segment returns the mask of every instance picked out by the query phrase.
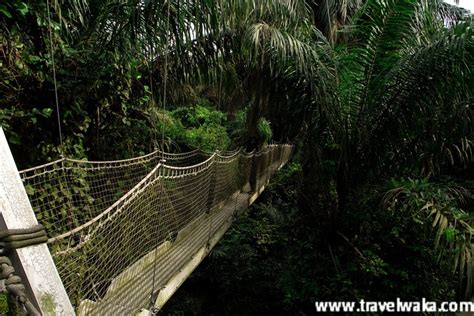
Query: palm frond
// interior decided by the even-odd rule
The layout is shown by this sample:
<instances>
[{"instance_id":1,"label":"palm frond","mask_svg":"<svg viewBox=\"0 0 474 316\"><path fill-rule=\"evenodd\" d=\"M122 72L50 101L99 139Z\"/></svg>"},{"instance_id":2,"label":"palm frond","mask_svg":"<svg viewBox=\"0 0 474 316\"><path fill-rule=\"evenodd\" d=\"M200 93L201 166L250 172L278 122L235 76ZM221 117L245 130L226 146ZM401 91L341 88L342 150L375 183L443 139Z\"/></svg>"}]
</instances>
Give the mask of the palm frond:
<instances>
[{"instance_id":1,"label":"palm frond","mask_svg":"<svg viewBox=\"0 0 474 316\"><path fill-rule=\"evenodd\" d=\"M462 296L469 299L474 288L474 280L471 275L474 268L473 255L474 246L472 236L474 232L472 215L463 210L460 206L465 204L466 199L472 199L472 193L464 187L447 183L438 184L426 182L426 180L408 180L404 186L399 186L384 193L381 200L382 207L393 212L402 212L408 216L425 222L429 229L435 248L439 254L439 260L446 257L450 260L453 272L458 274L460 279L459 285L462 289Z\"/></svg>"}]
</instances>

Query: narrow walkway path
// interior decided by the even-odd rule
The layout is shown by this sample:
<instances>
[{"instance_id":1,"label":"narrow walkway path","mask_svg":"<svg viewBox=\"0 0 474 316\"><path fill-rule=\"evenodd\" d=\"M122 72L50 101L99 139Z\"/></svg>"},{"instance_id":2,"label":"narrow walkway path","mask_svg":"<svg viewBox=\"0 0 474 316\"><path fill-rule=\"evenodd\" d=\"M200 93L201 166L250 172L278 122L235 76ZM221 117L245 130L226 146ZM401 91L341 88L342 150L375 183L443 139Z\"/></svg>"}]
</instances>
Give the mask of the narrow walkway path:
<instances>
[{"instance_id":1,"label":"narrow walkway path","mask_svg":"<svg viewBox=\"0 0 474 316\"><path fill-rule=\"evenodd\" d=\"M160 310L186 279L203 260L222 237L231 225L235 217L249 207L263 191L266 186L262 186L256 193L252 194L237 192L227 200L223 207L208 214L202 214L181 231L174 242L167 241L154 250L143 257L120 275L112 282L105 297L99 303L88 300L82 301L78 311L79 315L137 315L143 306L150 306L150 301L142 299L151 296L153 287L155 290L155 308ZM157 267L155 272L153 266Z\"/></svg>"}]
</instances>

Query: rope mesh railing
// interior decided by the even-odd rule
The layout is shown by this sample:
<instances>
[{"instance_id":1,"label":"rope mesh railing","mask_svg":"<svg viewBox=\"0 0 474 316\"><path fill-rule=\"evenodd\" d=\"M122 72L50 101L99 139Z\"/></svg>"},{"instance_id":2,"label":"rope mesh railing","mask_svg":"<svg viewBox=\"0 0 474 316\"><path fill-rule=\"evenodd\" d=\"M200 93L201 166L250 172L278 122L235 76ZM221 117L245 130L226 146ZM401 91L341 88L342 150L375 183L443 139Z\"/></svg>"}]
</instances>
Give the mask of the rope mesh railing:
<instances>
[{"instance_id":1,"label":"rope mesh railing","mask_svg":"<svg viewBox=\"0 0 474 316\"><path fill-rule=\"evenodd\" d=\"M68 231L91 219L111 205L128 191L156 166L161 159L165 159L167 164L174 166L183 166L195 164L209 157L199 151L181 154L172 154L156 151L145 156L124 160L99 162L68 159L62 159L37 167L21 171L20 175L24 182L25 187L35 211L38 221L44 221L50 238ZM71 210L81 210L81 212L75 212Z\"/></svg>"},{"instance_id":2,"label":"rope mesh railing","mask_svg":"<svg viewBox=\"0 0 474 316\"><path fill-rule=\"evenodd\" d=\"M95 162L64 159L19 172L23 181L39 223L43 224L49 237L48 245L63 283L72 303L80 314L107 314L103 302L122 306L119 313L131 313L147 306L155 286L148 281L138 289L128 289L129 279L138 277L158 268L154 264L151 254L173 243L192 222L209 214L218 212L233 195L242 191L255 191L267 181L273 172L289 159L292 147L288 145L271 145L257 153L244 153L240 150L229 152L206 153L199 151L181 154L170 154L157 151L141 157L121 161ZM214 227L209 222L209 235Z\"/></svg>"}]
</instances>

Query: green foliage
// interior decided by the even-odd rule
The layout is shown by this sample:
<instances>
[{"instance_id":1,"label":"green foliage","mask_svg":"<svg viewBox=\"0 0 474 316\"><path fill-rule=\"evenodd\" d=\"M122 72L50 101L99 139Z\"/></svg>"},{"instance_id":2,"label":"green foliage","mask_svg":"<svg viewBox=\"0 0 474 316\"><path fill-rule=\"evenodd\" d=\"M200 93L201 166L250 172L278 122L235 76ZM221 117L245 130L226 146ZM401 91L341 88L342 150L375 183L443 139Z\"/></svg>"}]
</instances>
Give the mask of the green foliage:
<instances>
[{"instance_id":1,"label":"green foliage","mask_svg":"<svg viewBox=\"0 0 474 316\"><path fill-rule=\"evenodd\" d=\"M360 247L370 249L369 253L354 251L361 258L367 259L364 271L373 272L374 276L393 273L394 265L400 271L411 271L409 259L399 265L385 255L391 253L388 246L392 243L403 249L409 248L409 254L423 261L432 258L447 270L462 267L454 277L472 289L471 280L463 280L463 273L472 270L460 262L469 258L471 222L461 221L458 215L470 212L453 201L443 200L444 193L452 196L451 189L436 189L431 185L417 194L404 186L393 191L402 194L391 200L397 210L404 209L408 212L389 212L389 208L369 203L365 211L374 214L366 220L372 225L380 221L390 234L383 242L386 247L381 251L373 246L383 247L378 239L382 233L376 229L355 225L363 231L342 231L340 227L349 221L348 217L357 222L361 213L359 200L377 194L370 190L375 186L380 186L391 177L426 177L431 180L443 176L455 176L457 185L472 177L472 141L474 134L472 119L474 44L472 33L472 18L454 14L452 27L445 27L446 7L439 1L393 0L369 0L363 5L350 24L343 28L341 34L347 38L335 46L334 55L338 62L336 91L337 101L324 100L337 108L332 112L328 110L323 120L315 120L304 142L305 164L303 195L305 208L321 209L317 215L321 221L329 226L328 234L339 230L338 238L354 245L366 235L367 243ZM428 242L425 223L433 220L434 242ZM421 291L419 287L410 288L394 282L408 293ZM439 278L444 288L455 287L455 282L447 282L443 277ZM360 281L358 289L368 289L368 284ZM429 265L430 274L434 274L436 267ZM318 107L318 114L328 108ZM394 230L387 224L391 222L396 226ZM411 234L410 227L420 235ZM321 200L325 200L326 206L321 207ZM366 280L373 280L372 276L366 275Z\"/></svg>"},{"instance_id":2,"label":"green foliage","mask_svg":"<svg viewBox=\"0 0 474 316\"><path fill-rule=\"evenodd\" d=\"M6 294L1 294L0 297L0 314L5 315L7 314L9 310L8 297Z\"/></svg>"},{"instance_id":3,"label":"green foliage","mask_svg":"<svg viewBox=\"0 0 474 316\"><path fill-rule=\"evenodd\" d=\"M210 125L206 126L202 126L195 128L190 128L185 131L184 140L190 147L202 149L208 151L212 151L217 149L221 150L225 150L229 148L230 142L228 136L224 127L215 125Z\"/></svg>"},{"instance_id":4,"label":"green foliage","mask_svg":"<svg viewBox=\"0 0 474 316\"><path fill-rule=\"evenodd\" d=\"M24 316L27 315L27 314L24 308L20 302L16 300L13 296L8 293L1 293L0 296L0 315Z\"/></svg>"},{"instance_id":5,"label":"green foliage","mask_svg":"<svg viewBox=\"0 0 474 316\"><path fill-rule=\"evenodd\" d=\"M284 167L276 176L256 204L238 219L205 261L193 274L165 307L164 314L180 311L194 315L215 314L237 314L247 315L266 314L314 314L314 301L395 300L398 296L404 300L419 300L423 297L436 301L455 300L453 276L449 267L449 260L439 260L437 251L433 250L432 241L422 234L424 225L402 212L390 213L380 206L379 199L374 198L373 192L353 205L350 215L340 221L337 234L328 236L325 227L321 226L315 210L300 210L297 203L302 167L299 163L293 162Z\"/></svg>"},{"instance_id":6,"label":"green foliage","mask_svg":"<svg viewBox=\"0 0 474 316\"><path fill-rule=\"evenodd\" d=\"M3 129L11 130L9 139L10 143L17 144L19 145L21 140L21 135L12 129L9 123L12 118L20 119L33 125L37 124L39 119L50 118L53 111L51 108L44 108L40 110L36 108L34 108L30 111L27 112L20 109L13 107L0 109L0 125Z\"/></svg>"},{"instance_id":7,"label":"green foliage","mask_svg":"<svg viewBox=\"0 0 474 316\"><path fill-rule=\"evenodd\" d=\"M64 138L70 138L67 146L79 146L90 159L114 159L128 157L150 150L158 132L149 115L158 108L156 101L163 98L164 73L167 74L167 102L190 98L204 84L203 90L212 91L204 99L220 108L237 109L253 100L258 93L253 81L257 72L266 72L272 75L305 74L307 86L316 82L310 75L320 77L317 69L322 70L317 42L313 38L323 39L309 21L311 13L306 6L296 1L270 1L261 6L251 2L223 2L221 7L211 3L171 1L169 10L179 12L166 19L161 2L148 2L142 7L133 2L75 0L65 2L51 1L48 9L45 1L27 2L15 0L1 5L0 15L0 39L3 58L1 62L0 108L11 108L28 114L34 108L55 108L52 60L54 56L58 87L60 118ZM31 123L19 113L3 123L8 137L15 139L13 150L21 168L58 157L59 134L54 116ZM205 146L208 141L223 150L230 145L222 130L215 125L218 116L203 124L193 123L194 130L186 138L195 146ZM169 51L168 43L173 43L166 64L161 57L151 61L156 52ZM117 136L132 133L141 135L129 140ZM199 45L189 45L193 38L203 38ZM189 23L203 25L190 33ZM62 152L68 154L77 150L64 148ZM174 32L167 32L169 24L173 26ZM52 48L49 36L50 28L52 32ZM298 72L287 72L287 66ZM207 133L219 135L208 138ZM223 29L234 30L228 34ZM267 127L265 137L269 135Z\"/></svg>"},{"instance_id":8,"label":"green foliage","mask_svg":"<svg viewBox=\"0 0 474 316\"><path fill-rule=\"evenodd\" d=\"M261 139L266 143L268 143L272 138L272 131L271 126L269 121L264 118L261 118L259 119L257 127L260 138Z\"/></svg>"},{"instance_id":9,"label":"green foliage","mask_svg":"<svg viewBox=\"0 0 474 316\"><path fill-rule=\"evenodd\" d=\"M20 15L24 16L29 12L29 8L28 4L22 1L14 0L9 3L5 4L0 4L0 13L1 13L8 18L13 18L12 14L15 12L20 14Z\"/></svg>"},{"instance_id":10,"label":"green foliage","mask_svg":"<svg viewBox=\"0 0 474 316\"><path fill-rule=\"evenodd\" d=\"M5 130L20 169L65 155L77 158L112 159L136 156L152 151L164 136L168 151L198 148L209 151L229 149L232 143L242 145L248 132L245 123L264 141L300 138L303 154L301 166L291 165L267 192L265 205L255 206L214 255L221 253L223 264L209 263L215 296L230 304L216 307L218 312L229 313L248 305L247 313L299 313L311 310L307 305L317 298L330 300L363 298L384 299L401 292L409 298L427 297L446 300L454 296L451 270L459 272L453 276L468 288L472 284L471 263L472 201L459 186L472 178L473 151L474 31L471 17L439 0L295 1L223 1L218 5L211 1L169 1L170 15L166 15L162 1L92 1L86 0L50 1L51 21L45 1L14 0L0 3L0 124ZM68 219L67 194L60 185L53 191L61 214ZM56 64L60 113L56 113L52 63L53 55ZM165 93L171 112L158 109ZM397 179L388 188L372 191L393 177ZM237 114L228 122L226 113L214 110L212 106ZM63 145L59 145L57 114L62 127ZM383 206L373 201L385 190ZM196 103L198 91L207 91L204 99ZM86 185L77 194L91 196ZM84 174L73 174L78 182L85 178ZM255 298L269 304L256 307ZM176 103L195 105L176 108ZM448 174L450 182L438 180ZM241 110L243 104L253 105ZM167 52L166 64L162 52Z\"/></svg>"},{"instance_id":11,"label":"green foliage","mask_svg":"<svg viewBox=\"0 0 474 316\"><path fill-rule=\"evenodd\" d=\"M231 139L233 143L238 144L243 144L243 143L245 139L246 129L247 115L249 107L245 107L245 108L241 110L236 113L234 119L229 121L228 124L228 128L230 136Z\"/></svg>"},{"instance_id":12,"label":"green foliage","mask_svg":"<svg viewBox=\"0 0 474 316\"><path fill-rule=\"evenodd\" d=\"M296 252L289 255L295 247L291 247L293 239L288 234L294 224L294 216L297 211L294 205L283 202L279 198L293 198L297 195L294 187L289 187L284 184L294 183L301 168L298 164L292 163L279 174L281 182L273 183L265 194L266 198L263 203L254 206L234 223L227 235L211 253L209 258L202 269L195 274L184 286L184 292L178 293L165 308L164 314L174 310L191 311L195 314L211 313L220 314L231 314L237 311L241 314L269 314L283 307L279 313L291 310L290 306L302 296L298 296L311 286L317 286L308 280L308 284L303 289L295 287L299 274L293 274L301 267ZM192 290L196 288L207 289L199 293ZM262 304L251 304L252 301L265 302ZM289 301L282 306L284 300ZM222 304L215 302L227 302Z\"/></svg>"},{"instance_id":13,"label":"green foliage","mask_svg":"<svg viewBox=\"0 0 474 316\"><path fill-rule=\"evenodd\" d=\"M459 272L460 285L464 285L464 297L469 298L474 287L474 281L471 275L474 265L471 259L473 255L472 251L473 247L472 238L473 229L472 215L463 208L474 201L472 190L473 184L467 187L461 186L454 181L431 182L426 179L415 180L407 179L396 180L392 179L389 185L391 187L384 195L382 205L392 212L400 212L404 215L410 217L414 222L425 225L429 228L427 237L434 240L435 247L439 253L439 260L450 260L452 264L452 272Z\"/></svg>"},{"instance_id":14,"label":"green foliage","mask_svg":"<svg viewBox=\"0 0 474 316\"><path fill-rule=\"evenodd\" d=\"M472 161L471 141L473 137L472 121L473 75L471 66L474 60L474 45L471 21L461 21L451 28L445 28L439 12L443 7L439 1L420 1L370 0L356 17L349 33L356 42L340 45L338 55L341 65L338 92L341 99L340 107L341 119L334 130L340 142L345 144L346 159L348 164L348 181L357 186L350 177L370 180L392 173L398 173L413 167L413 161L420 160L419 171L426 175L439 174L449 163L447 159L451 153L457 153L450 163L464 168ZM453 150L453 145L461 151Z\"/></svg>"},{"instance_id":15,"label":"green foliage","mask_svg":"<svg viewBox=\"0 0 474 316\"><path fill-rule=\"evenodd\" d=\"M221 125L226 122L226 117L224 113L215 110L211 110L208 108L201 105L197 105L192 107L182 107L175 109L172 113L175 118L179 119L186 128L199 126L204 125Z\"/></svg>"},{"instance_id":16,"label":"green foliage","mask_svg":"<svg viewBox=\"0 0 474 316\"><path fill-rule=\"evenodd\" d=\"M192 148L196 148L208 151L213 151L217 149L221 150L225 150L229 148L231 141L224 126L226 119L225 114L219 111L209 109L200 105L192 107L183 107L175 109L171 114L175 121L168 125L164 133L175 141L180 142L184 145Z\"/></svg>"}]
</instances>

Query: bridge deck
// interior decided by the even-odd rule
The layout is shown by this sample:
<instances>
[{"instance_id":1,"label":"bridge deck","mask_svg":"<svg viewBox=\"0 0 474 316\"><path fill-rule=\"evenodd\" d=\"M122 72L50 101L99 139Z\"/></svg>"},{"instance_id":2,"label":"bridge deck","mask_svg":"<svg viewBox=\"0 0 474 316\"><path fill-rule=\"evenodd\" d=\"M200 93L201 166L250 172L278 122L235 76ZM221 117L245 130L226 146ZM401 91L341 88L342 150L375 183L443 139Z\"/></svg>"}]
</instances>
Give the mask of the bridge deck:
<instances>
[{"instance_id":1,"label":"bridge deck","mask_svg":"<svg viewBox=\"0 0 474 316\"><path fill-rule=\"evenodd\" d=\"M252 204L264 189L264 184L258 191L252 194L237 192L220 208L208 214L203 214L178 233L177 239L173 242L166 242L140 259L135 264L125 271L112 282L105 297L101 301L95 302L86 300L81 303L78 311L78 315L134 315L140 313L139 306L150 306L150 301L143 301L142 297L151 297L152 288L156 290L155 295L156 299L154 305L156 309L161 309L171 296L176 292L179 287L194 270L221 238L231 225L234 217ZM153 266L160 267L154 271ZM153 279L155 284L154 288Z\"/></svg>"},{"instance_id":2,"label":"bridge deck","mask_svg":"<svg viewBox=\"0 0 474 316\"><path fill-rule=\"evenodd\" d=\"M270 145L256 152L246 153L240 150L225 153L215 152L203 161L199 151L180 154L168 154L158 151L139 157L116 161L83 161L66 158L22 171L18 174L11 153L7 152L18 190L23 192L22 200L28 205L31 217L43 224L49 237L47 243L49 250L44 252L51 260L38 260L34 266L25 265L30 273L26 279L28 284L33 285L37 271L47 271L42 265L47 264L58 278L45 294L56 302L56 314L103 315L126 315L149 314L149 310L159 310L219 241L232 223L236 215L253 203L264 189L270 177L290 159L292 145ZM44 314L52 304L43 303L43 293L30 293ZM0 184L10 185L11 179L0 177ZM162 164L164 154L169 156L170 164ZM20 212L11 210L11 215L20 218Z\"/></svg>"}]
</instances>

